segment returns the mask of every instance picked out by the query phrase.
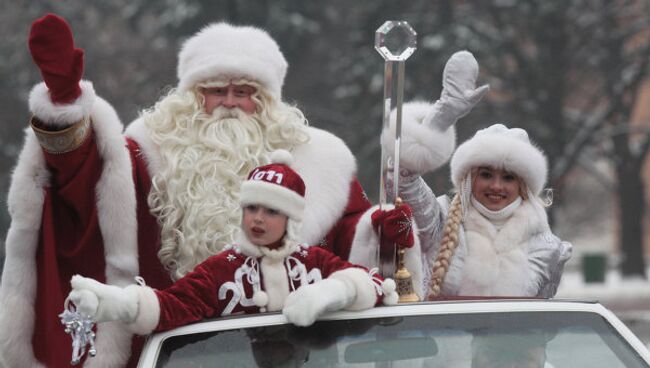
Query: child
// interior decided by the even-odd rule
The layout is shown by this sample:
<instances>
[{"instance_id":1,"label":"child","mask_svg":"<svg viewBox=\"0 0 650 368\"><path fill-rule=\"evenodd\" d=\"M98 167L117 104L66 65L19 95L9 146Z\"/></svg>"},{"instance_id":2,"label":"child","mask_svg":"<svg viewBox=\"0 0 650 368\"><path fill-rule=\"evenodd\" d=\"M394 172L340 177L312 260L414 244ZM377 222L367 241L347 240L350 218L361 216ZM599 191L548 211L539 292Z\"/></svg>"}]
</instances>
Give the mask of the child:
<instances>
[{"instance_id":1,"label":"child","mask_svg":"<svg viewBox=\"0 0 650 368\"><path fill-rule=\"evenodd\" d=\"M288 321L300 326L310 325L322 313L341 309L356 310L370 308L380 301L386 304L395 304L398 298L393 280L385 281L319 247L309 247L296 241L297 228L304 208L305 185L300 176L288 166L292 157L289 152L280 149L272 155L272 164L259 167L251 172L241 188L240 203L243 208L242 229L239 241L197 266L194 270L166 290L155 290L146 286L134 285L123 288L108 285L77 275L71 279L72 290L68 297L77 307L78 311L89 315L97 322L120 320L132 331L139 334L166 330L206 318L241 313L251 313L282 310Z\"/></svg>"}]
</instances>

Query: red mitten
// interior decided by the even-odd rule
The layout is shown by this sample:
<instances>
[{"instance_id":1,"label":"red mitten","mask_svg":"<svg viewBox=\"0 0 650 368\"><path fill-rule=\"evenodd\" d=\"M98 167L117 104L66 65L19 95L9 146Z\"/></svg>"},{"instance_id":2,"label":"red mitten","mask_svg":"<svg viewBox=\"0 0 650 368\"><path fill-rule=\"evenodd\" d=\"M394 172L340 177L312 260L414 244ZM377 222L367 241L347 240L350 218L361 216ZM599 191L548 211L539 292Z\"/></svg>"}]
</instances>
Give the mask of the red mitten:
<instances>
[{"instance_id":1,"label":"red mitten","mask_svg":"<svg viewBox=\"0 0 650 368\"><path fill-rule=\"evenodd\" d=\"M39 68L44 81L49 90L52 103L71 103L82 93L79 84L83 71L83 49L75 48L72 33L68 24L63 18L52 14L47 15L33 22L29 37L29 47L33 59Z\"/></svg>"},{"instance_id":2,"label":"red mitten","mask_svg":"<svg viewBox=\"0 0 650 368\"><path fill-rule=\"evenodd\" d=\"M406 204L402 204L391 210L376 210L371 216L372 224L375 231L379 232L379 227L381 227L380 252L384 255L394 251L393 243L400 247L405 248L409 248L414 245L414 241L412 213L410 206Z\"/></svg>"}]
</instances>

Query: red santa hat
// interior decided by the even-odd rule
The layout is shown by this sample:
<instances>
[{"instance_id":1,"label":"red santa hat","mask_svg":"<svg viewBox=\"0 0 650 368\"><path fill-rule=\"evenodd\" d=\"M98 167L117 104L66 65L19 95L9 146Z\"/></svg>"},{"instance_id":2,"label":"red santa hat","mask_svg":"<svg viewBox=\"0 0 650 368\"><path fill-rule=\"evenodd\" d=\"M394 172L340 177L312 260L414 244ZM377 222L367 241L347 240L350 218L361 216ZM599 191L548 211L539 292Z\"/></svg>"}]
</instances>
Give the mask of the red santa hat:
<instances>
[{"instance_id":1,"label":"red santa hat","mask_svg":"<svg viewBox=\"0 0 650 368\"><path fill-rule=\"evenodd\" d=\"M506 170L519 176L526 184L532 193L539 195L547 179L547 161L543 152L530 141L526 131L519 128L509 129L501 124L495 124L487 128L477 131L473 137L462 144L457 148L450 162L452 182L456 188L460 188L460 184L472 168L483 166L487 166Z\"/></svg>"},{"instance_id":2,"label":"red santa hat","mask_svg":"<svg viewBox=\"0 0 650 368\"><path fill-rule=\"evenodd\" d=\"M261 29L249 26L236 26L221 22L209 25L198 32L184 43L179 54L179 60L177 74L179 80L178 89L183 90L189 90L200 83L215 80L227 80L246 79L260 83L272 96L279 100L288 65L278 45L267 32Z\"/></svg>"},{"instance_id":3,"label":"red santa hat","mask_svg":"<svg viewBox=\"0 0 650 368\"><path fill-rule=\"evenodd\" d=\"M292 154L285 150L275 150L271 156L271 164L266 165L255 168L249 175L247 179L241 186L240 199L240 205L245 206L251 204L262 205L279 211L285 214L291 219L299 222L302 217L305 205L305 184L301 177L290 166L292 159Z\"/></svg>"}]
</instances>

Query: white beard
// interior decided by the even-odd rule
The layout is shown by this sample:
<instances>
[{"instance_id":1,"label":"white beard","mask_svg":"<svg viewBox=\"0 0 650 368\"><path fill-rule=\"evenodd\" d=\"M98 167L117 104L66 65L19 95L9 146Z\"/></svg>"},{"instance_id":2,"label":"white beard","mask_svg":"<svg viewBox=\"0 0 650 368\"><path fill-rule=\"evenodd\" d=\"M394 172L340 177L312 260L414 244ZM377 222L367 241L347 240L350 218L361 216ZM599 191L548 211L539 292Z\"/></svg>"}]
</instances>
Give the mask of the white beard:
<instances>
[{"instance_id":1,"label":"white beard","mask_svg":"<svg viewBox=\"0 0 650 368\"><path fill-rule=\"evenodd\" d=\"M199 114L176 123L173 130L157 131L163 170L153 177L153 185L149 200L149 206L161 225L161 245L159 257L166 268L172 271L172 277L178 279L208 257L221 251L225 245L233 242L240 230L241 210L239 203L240 184L253 168L268 163L269 153L278 148L290 149L291 145L286 138L282 145L268 143L266 126L260 122L257 114L249 115L237 110L234 117L226 111L218 110L211 116Z\"/></svg>"}]
</instances>

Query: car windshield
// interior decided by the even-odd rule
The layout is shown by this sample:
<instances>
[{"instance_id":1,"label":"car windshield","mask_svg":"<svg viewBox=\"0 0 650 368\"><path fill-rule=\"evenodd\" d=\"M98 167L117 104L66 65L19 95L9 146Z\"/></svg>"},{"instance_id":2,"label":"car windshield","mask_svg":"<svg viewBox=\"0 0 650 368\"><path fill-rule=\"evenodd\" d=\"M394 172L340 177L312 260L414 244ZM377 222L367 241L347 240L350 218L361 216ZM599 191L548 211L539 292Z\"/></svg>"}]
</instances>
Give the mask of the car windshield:
<instances>
[{"instance_id":1,"label":"car windshield","mask_svg":"<svg viewBox=\"0 0 650 368\"><path fill-rule=\"evenodd\" d=\"M319 321L306 329L287 324L239 329L170 337L165 340L159 354L156 367L340 367L344 366L365 367L409 367L413 366L486 368L493 367L590 367L648 367L641 358L604 318L592 313L578 312L511 312L507 313L486 313L430 315L361 319Z\"/></svg>"}]
</instances>

